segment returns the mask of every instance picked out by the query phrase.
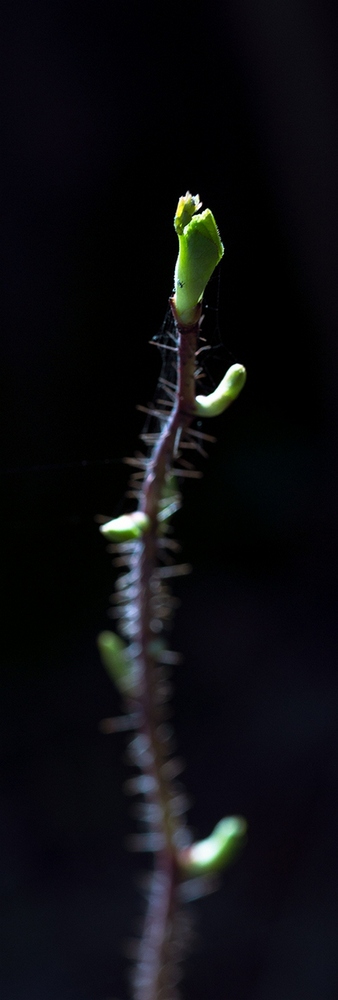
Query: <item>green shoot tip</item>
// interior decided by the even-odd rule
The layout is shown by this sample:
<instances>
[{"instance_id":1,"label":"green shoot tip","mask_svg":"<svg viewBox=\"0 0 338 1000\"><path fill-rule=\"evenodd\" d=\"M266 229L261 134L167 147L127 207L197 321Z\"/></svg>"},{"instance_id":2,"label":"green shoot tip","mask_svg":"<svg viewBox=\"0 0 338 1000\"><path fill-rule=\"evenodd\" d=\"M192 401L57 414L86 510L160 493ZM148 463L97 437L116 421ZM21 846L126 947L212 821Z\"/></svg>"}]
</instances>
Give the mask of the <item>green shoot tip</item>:
<instances>
[{"instance_id":1,"label":"green shoot tip","mask_svg":"<svg viewBox=\"0 0 338 1000\"><path fill-rule=\"evenodd\" d=\"M199 308L206 286L215 268L219 262L224 252L217 226L212 212L208 209L203 212L197 211L202 207L198 195L193 196L189 192L179 199L174 221L174 225L179 241L179 252L176 264L174 280L174 295L172 301L178 325L191 327L198 321L200 313Z\"/></svg>"}]
</instances>

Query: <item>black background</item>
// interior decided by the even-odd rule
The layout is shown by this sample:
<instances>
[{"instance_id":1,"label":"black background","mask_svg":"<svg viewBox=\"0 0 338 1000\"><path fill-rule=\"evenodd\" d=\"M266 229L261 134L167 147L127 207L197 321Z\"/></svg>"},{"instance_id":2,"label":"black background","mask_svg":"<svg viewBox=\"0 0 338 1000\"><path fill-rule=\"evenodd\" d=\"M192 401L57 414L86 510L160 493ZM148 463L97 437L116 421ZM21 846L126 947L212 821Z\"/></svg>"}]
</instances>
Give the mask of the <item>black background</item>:
<instances>
[{"instance_id":1,"label":"black background","mask_svg":"<svg viewBox=\"0 0 338 1000\"><path fill-rule=\"evenodd\" d=\"M119 701L99 663L94 638L103 627L114 576L93 516L120 514L128 476L122 457L133 453L143 421L135 406L153 397L160 359L148 342L161 326L171 288L177 248L172 219L178 198L188 188L214 211L226 250L219 277L211 286L207 320L211 337L218 321L225 347L212 372L217 379L234 359L247 365L248 383L237 404L206 430L217 435L201 482L188 485L176 529L195 572L177 587L182 601L172 642L186 657L176 676L175 717L179 748L187 760L185 782L192 797L191 824L197 836L205 836L223 814L242 813L249 823L248 844L239 862L225 874L219 892L195 905L197 940L185 967L184 1000L332 1000L338 996L337 925L337 780L336 577L337 547L337 180L338 172L337 11L324 0L248 0L194 4L34 1L1 9L1 43L2 451L1 467L4 637L2 645L0 857L1 887L1 994L5 1000L108 1000L128 996L122 945L142 907L133 886L143 861L123 850L123 837L133 829L121 783L127 776L123 736L105 737L97 730L101 717L119 712ZM212 308L220 292L218 318Z\"/></svg>"}]
</instances>

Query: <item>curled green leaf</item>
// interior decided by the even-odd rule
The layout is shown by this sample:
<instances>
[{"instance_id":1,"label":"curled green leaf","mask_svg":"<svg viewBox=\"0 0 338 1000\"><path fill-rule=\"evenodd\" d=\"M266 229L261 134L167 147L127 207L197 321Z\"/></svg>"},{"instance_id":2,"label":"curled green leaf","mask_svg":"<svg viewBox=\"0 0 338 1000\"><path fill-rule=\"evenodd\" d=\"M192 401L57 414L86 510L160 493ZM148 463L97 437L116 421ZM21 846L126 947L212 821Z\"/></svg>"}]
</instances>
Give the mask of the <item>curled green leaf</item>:
<instances>
[{"instance_id":1,"label":"curled green leaf","mask_svg":"<svg viewBox=\"0 0 338 1000\"><path fill-rule=\"evenodd\" d=\"M97 643L102 663L106 670L110 678L114 683L120 692L124 695L132 693L134 686L134 680L131 665L126 655L126 648L125 644L121 638L113 632L107 630L100 633L97 638Z\"/></svg>"},{"instance_id":2,"label":"curled green leaf","mask_svg":"<svg viewBox=\"0 0 338 1000\"><path fill-rule=\"evenodd\" d=\"M229 368L224 377L216 389L208 395L198 395L195 400L195 414L202 417L213 417L222 413L237 397L245 384L246 378L246 370L241 364L234 364Z\"/></svg>"},{"instance_id":3,"label":"curled green leaf","mask_svg":"<svg viewBox=\"0 0 338 1000\"><path fill-rule=\"evenodd\" d=\"M149 529L150 521L147 515L141 511L136 511L131 514L122 515L100 526L101 533L111 541L120 542L139 538Z\"/></svg>"},{"instance_id":4,"label":"curled green leaf","mask_svg":"<svg viewBox=\"0 0 338 1000\"><path fill-rule=\"evenodd\" d=\"M235 857L237 853L244 845L246 839L247 823L243 817L232 816L222 819L216 826L208 838L193 844L188 848L181 851L178 860L182 870L186 875L194 876L214 873L226 867Z\"/></svg>"}]
</instances>

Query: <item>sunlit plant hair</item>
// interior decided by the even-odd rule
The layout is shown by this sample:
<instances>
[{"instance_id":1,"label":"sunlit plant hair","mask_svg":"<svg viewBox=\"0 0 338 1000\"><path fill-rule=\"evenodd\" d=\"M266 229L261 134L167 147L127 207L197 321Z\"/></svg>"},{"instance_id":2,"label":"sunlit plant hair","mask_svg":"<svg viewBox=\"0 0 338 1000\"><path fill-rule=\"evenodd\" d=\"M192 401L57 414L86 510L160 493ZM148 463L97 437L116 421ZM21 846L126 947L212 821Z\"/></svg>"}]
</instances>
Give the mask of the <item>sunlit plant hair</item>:
<instances>
[{"instance_id":1,"label":"sunlit plant hair","mask_svg":"<svg viewBox=\"0 0 338 1000\"><path fill-rule=\"evenodd\" d=\"M178 202L174 223L180 246L174 274L174 292L169 301L173 322L171 349L174 367L174 380L160 379L163 399L144 409L155 428L141 434L145 450L127 461L134 467L129 492L137 509L100 525L118 566L125 566L116 584L113 614L118 620L118 634L107 630L98 636L98 645L102 662L121 695L125 714L118 719L106 720L105 731L133 730L128 749L130 761L139 773L128 782L128 791L138 797L138 813L141 829L134 837L135 848L152 852L155 861L147 889L147 907L142 935L136 946L137 956L132 978L134 1000L176 1000L180 961L183 957L186 932L185 905L188 900L209 891L215 874L228 865L245 841L246 823L242 817L229 817L221 820L207 839L193 842L186 823L186 797L174 782L183 767L173 755L171 737L166 722L169 692L168 673L179 656L168 649L166 638L174 603L169 587L170 578L188 571L187 564L175 564L175 555L179 548L172 535L171 518L182 502L176 480L200 475L185 457L193 452L204 455L206 442L214 439L195 426L196 419L214 417L223 412L238 395L245 383L246 373L242 365L233 363L215 390L208 395L196 393L203 297L206 285L223 254L223 247L213 214L208 208L202 212L200 198L187 192Z\"/></svg>"}]
</instances>

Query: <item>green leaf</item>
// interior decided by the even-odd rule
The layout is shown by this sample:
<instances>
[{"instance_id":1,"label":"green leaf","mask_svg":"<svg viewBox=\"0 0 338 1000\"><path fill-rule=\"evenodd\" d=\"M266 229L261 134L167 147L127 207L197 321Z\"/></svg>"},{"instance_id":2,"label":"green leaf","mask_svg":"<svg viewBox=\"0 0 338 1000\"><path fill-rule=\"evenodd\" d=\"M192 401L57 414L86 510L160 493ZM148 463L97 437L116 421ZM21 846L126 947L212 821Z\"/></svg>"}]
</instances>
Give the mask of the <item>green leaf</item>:
<instances>
[{"instance_id":1,"label":"green leaf","mask_svg":"<svg viewBox=\"0 0 338 1000\"><path fill-rule=\"evenodd\" d=\"M126 655L126 646L122 639L116 634L107 630L99 634L97 638L97 643L102 663L111 679L121 693L125 695L132 693L134 686L134 679L132 673L132 666Z\"/></svg>"},{"instance_id":2,"label":"green leaf","mask_svg":"<svg viewBox=\"0 0 338 1000\"><path fill-rule=\"evenodd\" d=\"M174 224L179 240L179 252L175 268L173 304L178 323L184 326L191 326L199 319L198 306L202 299L205 288L213 272L224 252L215 220L212 212L208 209L201 213L196 214L197 210L201 205L198 194L194 197L188 192L179 201L175 217Z\"/></svg>"},{"instance_id":3,"label":"green leaf","mask_svg":"<svg viewBox=\"0 0 338 1000\"><path fill-rule=\"evenodd\" d=\"M101 533L111 541L120 542L127 540L136 539L142 536L150 528L150 521L147 515L140 511L135 511L134 513L120 516L100 526Z\"/></svg>"},{"instance_id":4,"label":"green leaf","mask_svg":"<svg viewBox=\"0 0 338 1000\"><path fill-rule=\"evenodd\" d=\"M218 823L209 837L192 845L180 852L178 860L181 868L187 875L194 876L214 873L224 868L234 859L238 852L244 845L246 839L247 823L242 817L232 816L223 819Z\"/></svg>"},{"instance_id":5,"label":"green leaf","mask_svg":"<svg viewBox=\"0 0 338 1000\"><path fill-rule=\"evenodd\" d=\"M177 235L182 235L185 226L189 224L193 215L198 211L202 203L200 202L199 195L193 196L188 191L185 196L182 196L179 200L174 221L174 227Z\"/></svg>"},{"instance_id":6,"label":"green leaf","mask_svg":"<svg viewBox=\"0 0 338 1000\"><path fill-rule=\"evenodd\" d=\"M195 411L196 415L204 417L212 417L221 414L237 397L245 384L246 378L246 370L241 364L234 364L228 370L219 385L213 392L208 395L198 395L195 400Z\"/></svg>"}]
</instances>

